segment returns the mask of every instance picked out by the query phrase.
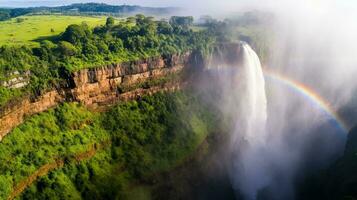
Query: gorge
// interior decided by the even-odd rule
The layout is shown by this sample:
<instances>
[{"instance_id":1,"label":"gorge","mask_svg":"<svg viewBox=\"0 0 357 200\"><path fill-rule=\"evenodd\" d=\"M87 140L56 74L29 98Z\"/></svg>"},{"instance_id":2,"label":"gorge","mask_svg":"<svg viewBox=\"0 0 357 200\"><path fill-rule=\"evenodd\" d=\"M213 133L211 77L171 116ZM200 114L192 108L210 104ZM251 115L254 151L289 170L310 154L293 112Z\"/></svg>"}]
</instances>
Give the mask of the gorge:
<instances>
[{"instance_id":1,"label":"gorge","mask_svg":"<svg viewBox=\"0 0 357 200\"><path fill-rule=\"evenodd\" d=\"M327 48L339 44L344 38L327 43L323 38L317 39L302 27L302 33L284 29L295 22L283 17L276 19L272 14L258 11L247 12L221 20L206 15L197 20L190 16L172 16L168 18L147 17L141 14L124 18L112 16L104 17L113 7L103 4L74 4L87 9L99 7L106 13L86 13L69 10L60 17L53 13L57 9L43 8L28 9L16 14L17 9L0 9L4 22L0 22L5 27L20 27L28 25L27 33L37 33L15 43L12 37L19 32L10 30L0 49L0 199L46 199L67 200L97 199L158 200L165 199L234 200L347 199L355 197L356 127L349 131L355 119L354 86L344 79L351 78L355 69L341 70L345 63L356 64L346 54ZM48 27L48 22L57 23L44 38L36 27L42 25ZM67 19L79 20L68 25ZM65 30L56 30L63 25Z\"/></svg>"},{"instance_id":2,"label":"gorge","mask_svg":"<svg viewBox=\"0 0 357 200\"><path fill-rule=\"evenodd\" d=\"M33 114L40 113L59 106L64 103L77 102L81 105L93 111L100 111L111 110L111 106L121 102L139 99L157 92L170 91L179 91L182 87L196 90L195 85L199 83L200 73L210 72L215 69L211 68L212 64L230 69L235 70L237 73L232 74L232 83L240 85L244 82L247 84L247 88L235 89L237 93L236 99L231 99L227 96L227 100L233 103L244 102L254 102L259 99L261 94L255 95L249 95L250 87L254 87L256 78L262 78L261 69L255 53L248 44L243 42L239 43L228 43L218 44L212 54L206 58L197 52L193 52L153 58L137 61L96 68L85 69L72 73L63 86L52 91L46 92L35 100L25 99L6 108L3 113L1 130L4 137L13 128L18 126ZM30 181L26 179L20 184L15 186L15 192L12 192L10 199L12 199L21 193L38 179L56 169L64 166L64 161L54 161L59 164L55 164L47 171L40 172L42 168L46 169L47 164L40 168L40 171L34 172ZM255 127L251 123L256 120L257 110L255 106L265 105L258 101L257 104L249 107L253 110L247 110L253 118L249 120L245 126L249 129ZM230 148L240 148L239 136L236 135ZM254 98L248 100L238 101L243 92L249 92L243 96ZM247 134L246 139L251 140L248 131L239 130ZM260 148L252 143L251 143L252 148ZM233 159L240 159L232 162L240 162L241 157ZM264 85L259 85L260 89L264 89ZM235 127L242 122L237 121ZM227 91L234 88L225 88ZM232 116L238 120L238 116ZM245 67L240 67L240 63ZM243 107L248 106L243 103ZM238 170L234 168L232 172ZM235 67L231 68L230 64ZM243 71L244 75L240 75ZM254 134L251 130L250 134ZM244 117L242 114L240 118Z\"/></svg>"}]
</instances>

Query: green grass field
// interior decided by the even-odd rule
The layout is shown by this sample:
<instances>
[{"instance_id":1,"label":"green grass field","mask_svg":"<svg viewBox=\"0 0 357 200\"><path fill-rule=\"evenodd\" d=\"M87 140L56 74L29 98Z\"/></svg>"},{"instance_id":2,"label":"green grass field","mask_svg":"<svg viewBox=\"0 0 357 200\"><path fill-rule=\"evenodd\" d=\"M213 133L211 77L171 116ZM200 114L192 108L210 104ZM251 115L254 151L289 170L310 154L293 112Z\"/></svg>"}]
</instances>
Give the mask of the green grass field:
<instances>
[{"instance_id":1,"label":"green grass field","mask_svg":"<svg viewBox=\"0 0 357 200\"><path fill-rule=\"evenodd\" d=\"M99 17L75 16L51 15L39 15L35 16L23 16L5 21L0 22L0 46L5 45L17 45L30 44L35 45L37 42L33 41L42 37L46 37L59 34L64 31L67 26L71 24L79 24L85 21L89 26L93 27L100 24L104 24L106 19L107 18L103 16ZM18 18L25 19L21 22L17 22Z\"/></svg>"}]
</instances>

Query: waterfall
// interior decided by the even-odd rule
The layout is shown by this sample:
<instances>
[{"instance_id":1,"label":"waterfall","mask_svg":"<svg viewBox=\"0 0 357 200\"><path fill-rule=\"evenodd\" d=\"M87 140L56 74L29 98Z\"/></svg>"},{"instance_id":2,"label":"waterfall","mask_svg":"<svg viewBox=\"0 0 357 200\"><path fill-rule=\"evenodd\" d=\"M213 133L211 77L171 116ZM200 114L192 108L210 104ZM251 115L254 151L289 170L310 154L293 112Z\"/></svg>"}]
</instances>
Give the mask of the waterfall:
<instances>
[{"instance_id":1,"label":"waterfall","mask_svg":"<svg viewBox=\"0 0 357 200\"><path fill-rule=\"evenodd\" d=\"M233 93L238 93L238 101L239 107L234 112L238 112L235 124L235 128L231 137L231 147L232 153L231 164L231 175L234 188L247 199L255 199L258 192L269 184L270 178L266 170L269 168L264 158L267 137L265 128L267 117L267 102L265 88L265 82L263 72L259 58L252 48L246 42L241 42L242 61L233 81L239 85Z\"/></svg>"},{"instance_id":2,"label":"waterfall","mask_svg":"<svg viewBox=\"0 0 357 200\"><path fill-rule=\"evenodd\" d=\"M250 144L260 142L264 142L263 135L257 135L263 133L265 129L265 125L267 118L267 102L265 90L265 82L263 72L259 58L252 48L246 43L242 43L243 57L242 68L241 75L242 79L237 81L243 81L245 85L243 97L245 100L244 104L246 108L245 113L246 120L247 126L245 132L245 138Z\"/></svg>"},{"instance_id":3,"label":"waterfall","mask_svg":"<svg viewBox=\"0 0 357 200\"><path fill-rule=\"evenodd\" d=\"M266 130L267 112L267 101L265 89L265 82L263 72L259 58L252 48L245 42L236 43L222 44L218 47L209 61L206 67L208 74L200 77L199 92L204 91L206 100L212 102L223 114L224 120L227 124L230 132L228 144L225 148L225 162L228 166L228 171L233 187L239 196L243 195L245 199L256 199L258 192L268 186L271 181L270 165L272 161L268 159L271 153L267 147L267 140L268 138Z\"/></svg>"},{"instance_id":4,"label":"waterfall","mask_svg":"<svg viewBox=\"0 0 357 200\"><path fill-rule=\"evenodd\" d=\"M316 122L316 117L319 111L315 110L310 113L311 105L303 99L297 98L296 94L284 85L277 85L273 82L269 83L269 106L266 95L264 75L259 58L252 48L245 42L238 43L224 43L218 44L200 76L196 77L197 82L196 89L203 99L212 105L222 119L222 133L224 134L220 140L218 159L227 173L238 199L254 200L259 199L275 199L280 200L291 199L295 198L295 189L297 177L306 166L321 166L335 156L327 145L334 144L341 145L341 137L334 136L323 137L326 132L336 134L335 129L329 130L330 122ZM310 134L314 134L312 139Z\"/></svg>"}]
</instances>

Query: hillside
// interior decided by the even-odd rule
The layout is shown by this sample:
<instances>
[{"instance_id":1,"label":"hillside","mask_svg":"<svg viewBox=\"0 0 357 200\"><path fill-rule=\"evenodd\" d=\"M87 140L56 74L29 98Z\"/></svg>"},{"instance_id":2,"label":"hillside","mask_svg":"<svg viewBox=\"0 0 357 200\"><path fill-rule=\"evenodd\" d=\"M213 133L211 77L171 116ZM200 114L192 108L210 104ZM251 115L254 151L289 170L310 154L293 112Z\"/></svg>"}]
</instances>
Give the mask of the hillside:
<instances>
[{"instance_id":1,"label":"hillside","mask_svg":"<svg viewBox=\"0 0 357 200\"><path fill-rule=\"evenodd\" d=\"M189 155L193 153L206 136L214 131L217 119L210 109L197 98L186 92L178 92L174 93L161 93L135 101L119 104L102 113L91 112L79 104L65 104L30 118L22 125L14 129L12 133L1 142L0 149L0 171L0 198L4 199L21 195L22 191L27 188L21 199L31 199L35 197L47 198L58 197L66 199L109 199L113 199L125 195L133 181L142 181L163 170L168 170L180 163ZM113 172L118 176L112 177ZM55 186L55 190L50 189Z\"/></svg>"},{"instance_id":2,"label":"hillside","mask_svg":"<svg viewBox=\"0 0 357 200\"><path fill-rule=\"evenodd\" d=\"M106 15L125 16L138 14L142 14L160 16L167 16L178 10L178 8L161 8L147 7L124 5L110 5L102 3L78 3L64 6L52 7L40 7L18 8L12 8L8 9L4 8L0 9L0 21L2 21L21 16L25 15L40 14L55 14L78 15L98 15L102 14Z\"/></svg>"}]
</instances>

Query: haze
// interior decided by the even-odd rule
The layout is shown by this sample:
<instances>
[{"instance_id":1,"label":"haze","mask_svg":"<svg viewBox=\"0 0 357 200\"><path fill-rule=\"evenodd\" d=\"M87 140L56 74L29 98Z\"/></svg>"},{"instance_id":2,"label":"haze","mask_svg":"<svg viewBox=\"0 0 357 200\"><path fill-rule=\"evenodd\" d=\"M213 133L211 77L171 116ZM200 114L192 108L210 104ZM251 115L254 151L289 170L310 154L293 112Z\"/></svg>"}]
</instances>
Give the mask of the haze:
<instances>
[{"instance_id":1,"label":"haze","mask_svg":"<svg viewBox=\"0 0 357 200\"><path fill-rule=\"evenodd\" d=\"M352 9L351 6L355 8L357 5L356 1L350 0L339 1L327 0L324 1L320 0L301 0L303 1L293 0L278 1L270 0L227 0L222 1L208 0L197 0L193 1L187 0L149 0L151 1L143 0L60 0L62 1L56 0L51 1L47 0L16 0L10 1L4 0L0 0L0 6L11 7L43 6L53 6L77 3L97 2L110 4L117 5L126 4L131 5L154 6L159 6L163 7L172 6L179 6L189 8L201 9L222 10L232 10L249 5L262 6L274 8L282 8L293 7L298 5L309 4L313 6L321 7L328 5L333 5L336 9L336 6L345 9Z\"/></svg>"},{"instance_id":2,"label":"haze","mask_svg":"<svg viewBox=\"0 0 357 200\"><path fill-rule=\"evenodd\" d=\"M151 1L141 0L74 1L69 0L59 1L31 1L17 0L9 2L4 0L0 0L0 6L7 7L50 6L65 5L74 3L97 2L119 5L125 4L132 5L170 7L183 7L184 14L198 16L204 14L208 14L222 18L240 11L253 9L270 11L276 15L276 23L268 25L273 34L270 47L271 57L264 67L272 69L292 79L307 85L329 102L333 108L340 111L347 107L353 108L353 115L342 116L350 127L356 122L357 105L352 100L357 90L356 80L357 74L357 47L354 43L357 39L357 26L355 22L356 16L357 4L355 0L340 1L336 0L229 0L222 1L212 0L155 0ZM257 145L249 140L251 147L243 157L250 159L236 158L232 155L233 165L237 165L248 160L252 162L245 166L252 175L247 177L243 183L237 181L243 173L236 167L231 170L232 181L236 190L242 189L246 199L256 199L259 191L268 188L276 195L274 199L293 199L294 193L294 183L303 170L311 168L319 169L332 161L343 151L346 135L339 130L331 129L331 125L322 119L320 110L311 110L311 104L287 89L271 82L267 82L267 87L262 84L261 88L266 90L268 103L267 108L267 122L250 125L253 126L266 128L265 135L258 135L255 140L264 138L264 145ZM225 103L222 109L224 114L239 113L237 119L249 116L253 110L248 112L236 105L236 100L233 104ZM240 94L246 94L236 90L236 83L229 89L225 81L222 85L225 101L229 102ZM235 134L242 138L249 136L245 130L234 130ZM261 173L267 175L266 180L261 180L255 176ZM248 87L245 92L257 92L256 87ZM257 112L264 112L259 107L249 106ZM266 166L262 166L257 161L265 160ZM256 121L254 117L246 121ZM260 94L254 94L253 99ZM256 101L260 106L262 101ZM216 102L220 106L223 102ZM282 177L276 181L275 177ZM259 132L255 130L251 134ZM232 148L232 152L237 150ZM227 92L223 89L228 88Z\"/></svg>"}]
</instances>

